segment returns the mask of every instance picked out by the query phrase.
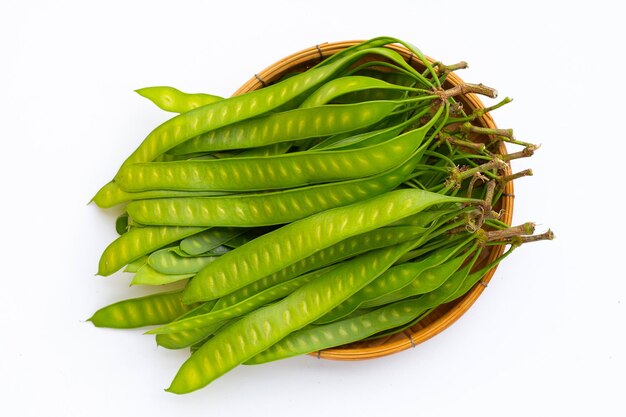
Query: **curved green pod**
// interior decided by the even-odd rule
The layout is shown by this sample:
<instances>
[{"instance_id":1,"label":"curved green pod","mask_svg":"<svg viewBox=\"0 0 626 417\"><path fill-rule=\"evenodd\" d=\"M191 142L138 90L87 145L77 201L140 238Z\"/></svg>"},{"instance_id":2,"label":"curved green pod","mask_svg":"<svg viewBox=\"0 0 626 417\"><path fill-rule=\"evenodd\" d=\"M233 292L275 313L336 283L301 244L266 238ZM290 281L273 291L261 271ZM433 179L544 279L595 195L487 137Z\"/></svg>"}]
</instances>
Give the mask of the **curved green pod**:
<instances>
[{"instance_id":1,"label":"curved green pod","mask_svg":"<svg viewBox=\"0 0 626 417\"><path fill-rule=\"evenodd\" d=\"M278 155L287 153L293 144L290 142L280 142L258 147L249 148L241 152L236 156L243 157L266 156Z\"/></svg>"},{"instance_id":2,"label":"curved green pod","mask_svg":"<svg viewBox=\"0 0 626 417\"><path fill-rule=\"evenodd\" d=\"M220 309L236 304L266 289L306 273L364 253L368 251L399 244L411 240L420 239L430 232L426 229L417 227L385 227L354 236L329 247L321 250L272 274L255 281L241 288L218 299L215 308Z\"/></svg>"},{"instance_id":3,"label":"curved green pod","mask_svg":"<svg viewBox=\"0 0 626 417\"><path fill-rule=\"evenodd\" d=\"M160 325L170 322L185 313L193 309L196 305L186 305L181 302L181 291L158 293L142 297L120 301L97 310L89 320L97 327L124 328L134 328L153 325Z\"/></svg>"},{"instance_id":4,"label":"curved green pod","mask_svg":"<svg viewBox=\"0 0 626 417\"><path fill-rule=\"evenodd\" d=\"M114 181L123 189L130 192L136 192L161 189L188 191L256 191L298 187L318 183L344 180L375 175L399 165L417 150L431 125L429 124L419 129L412 130L381 143L357 149L339 150L331 150L323 152L310 152L306 151L266 157L249 157L206 160L191 160L168 162L156 162L131 164L121 168Z\"/></svg>"},{"instance_id":5,"label":"curved green pod","mask_svg":"<svg viewBox=\"0 0 626 417\"><path fill-rule=\"evenodd\" d=\"M228 320L223 322L218 322L206 327L197 328L176 333L162 334L157 334L155 338L157 345L169 349L181 349L189 347L203 341L219 330L221 328L228 324Z\"/></svg>"},{"instance_id":6,"label":"curved green pod","mask_svg":"<svg viewBox=\"0 0 626 417\"><path fill-rule=\"evenodd\" d=\"M219 309L215 308L209 312L177 320L147 332L149 334L166 334L173 333L205 327L227 320L242 316L271 302L289 295L294 291L311 281L316 279L326 274L338 266L332 265L325 268L308 273L266 289L255 294L250 297L230 306Z\"/></svg>"},{"instance_id":7,"label":"curved green pod","mask_svg":"<svg viewBox=\"0 0 626 417\"><path fill-rule=\"evenodd\" d=\"M411 247L411 243L403 244L370 252L343 263L333 270L301 287L282 300L266 307L254 311L222 329L197 350L181 367L167 391L180 394L190 392L201 388L235 367L255 356L292 332L301 328L316 319L364 286L383 272L403 253Z\"/></svg>"},{"instance_id":8,"label":"curved green pod","mask_svg":"<svg viewBox=\"0 0 626 417\"><path fill-rule=\"evenodd\" d=\"M437 204L472 202L476 200L447 196L416 189L394 191L350 205L327 210L281 227L223 255L217 260L200 271L189 283L183 294L184 302L205 301L220 297L263 277L269 275L322 249L333 245L345 239L386 225Z\"/></svg>"},{"instance_id":9,"label":"curved green pod","mask_svg":"<svg viewBox=\"0 0 626 417\"><path fill-rule=\"evenodd\" d=\"M266 350L245 362L245 364L259 364L295 356L342 345L364 339L373 335L379 335L386 330L393 329L393 333L399 331L398 326L402 326L420 317L431 309L450 300L460 289L465 281L475 281L475 277L484 275L485 270L469 275L479 255L479 251L476 251L471 261L448 278L436 289L421 296L399 301L355 316L324 325L313 325L289 335Z\"/></svg>"},{"instance_id":10,"label":"curved green pod","mask_svg":"<svg viewBox=\"0 0 626 417\"><path fill-rule=\"evenodd\" d=\"M228 195L233 193L214 191L186 191L164 190L154 190L139 192L129 192L122 190L116 183L111 183L116 185L103 188L102 192L96 195L92 201L100 208L110 208L120 204L126 203L131 201L157 198L192 197L197 197L220 196Z\"/></svg>"},{"instance_id":11,"label":"curved green pod","mask_svg":"<svg viewBox=\"0 0 626 417\"><path fill-rule=\"evenodd\" d=\"M336 78L326 83L310 95L301 103L300 108L309 108L323 105L343 95L368 90L378 89L391 90L399 90L406 91L411 89L402 86L391 84L383 80L364 76L353 75Z\"/></svg>"},{"instance_id":12,"label":"curved green pod","mask_svg":"<svg viewBox=\"0 0 626 417\"><path fill-rule=\"evenodd\" d=\"M405 181L412 170L415 159L411 158L399 167L376 176L274 192L231 196L189 199L185 198L165 199L154 199L131 202L126 208L131 217L139 223L149 225L196 226L213 227L217 226L256 227L288 223L308 216L324 210L357 202L392 190Z\"/></svg>"},{"instance_id":13,"label":"curved green pod","mask_svg":"<svg viewBox=\"0 0 626 417\"><path fill-rule=\"evenodd\" d=\"M135 90L135 92L151 101L158 107L165 111L177 113L183 113L205 105L214 103L224 99L218 96L202 93L186 93L172 87L166 86L154 86L152 87L147 87Z\"/></svg>"},{"instance_id":14,"label":"curved green pod","mask_svg":"<svg viewBox=\"0 0 626 417\"><path fill-rule=\"evenodd\" d=\"M169 247L164 249L158 250L149 255L147 263L153 269L161 274L176 275L195 274L205 266L217 259L217 256L198 256L184 257L179 255Z\"/></svg>"},{"instance_id":15,"label":"curved green pod","mask_svg":"<svg viewBox=\"0 0 626 417\"><path fill-rule=\"evenodd\" d=\"M190 255L200 255L218 247L226 243L230 240L246 232L248 229L240 228L220 228L214 227L197 234L184 239L180 243L180 249Z\"/></svg>"},{"instance_id":16,"label":"curved green pod","mask_svg":"<svg viewBox=\"0 0 626 417\"><path fill-rule=\"evenodd\" d=\"M124 164L150 161L160 154L193 137L206 132L266 113L288 103L325 82L362 56L368 53L386 54L386 50L382 48L373 48L360 51L338 60L332 64L296 75L279 83L241 95L228 98L195 109L178 115L162 124L153 130L140 145L127 159Z\"/></svg>"},{"instance_id":17,"label":"curved green pod","mask_svg":"<svg viewBox=\"0 0 626 417\"><path fill-rule=\"evenodd\" d=\"M426 310L414 300L405 300L387 306L381 307L371 312L335 322L298 331L291 334L244 363L248 365L260 364L304 354L361 340L367 337L390 328L399 326L411 320Z\"/></svg>"},{"instance_id":18,"label":"curved green pod","mask_svg":"<svg viewBox=\"0 0 626 417\"><path fill-rule=\"evenodd\" d=\"M337 60L331 64L296 75L276 84L241 95L228 98L192 110L178 115L160 125L151 132L124 162L122 166L133 163L148 162L187 140L204 133L247 119L261 115L290 103L333 77L353 62L368 53L385 53L385 48L372 48L359 51ZM111 181L101 188L92 200L98 200L100 194L114 194L119 185L115 182Z\"/></svg>"},{"instance_id":19,"label":"curved green pod","mask_svg":"<svg viewBox=\"0 0 626 417\"><path fill-rule=\"evenodd\" d=\"M392 298L386 302L370 303L374 300L379 300L393 294L410 285L413 291L413 295L423 294L432 291L444 282L451 274L449 270L456 271L471 252L452 258L465 246L463 245L438 250L419 261L400 264L394 266L358 292L318 320L315 324L321 324L333 322L351 313L361 307L368 308L390 303L408 297ZM440 268L441 264L446 264L446 268Z\"/></svg>"},{"instance_id":20,"label":"curved green pod","mask_svg":"<svg viewBox=\"0 0 626 417\"><path fill-rule=\"evenodd\" d=\"M145 264L137 270L131 281L131 285L152 285L150 286L164 285L184 280L192 277L196 274L194 273L169 274L158 271L148 264Z\"/></svg>"},{"instance_id":21,"label":"curved green pod","mask_svg":"<svg viewBox=\"0 0 626 417\"><path fill-rule=\"evenodd\" d=\"M327 105L301 109L297 109L274 113L261 117L243 121L193 138L172 149L169 153L177 155L236 149L256 148L280 143L332 135L356 130L367 127L387 117L399 104L388 100L387 104L373 101L369 102L338 105Z\"/></svg>"},{"instance_id":22,"label":"curved green pod","mask_svg":"<svg viewBox=\"0 0 626 417\"><path fill-rule=\"evenodd\" d=\"M147 264L148 259L148 255L145 255L127 264L125 268L122 270L125 272L133 273L137 272L140 268L146 264Z\"/></svg>"},{"instance_id":23,"label":"curved green pod","mask_svg":"<svg viewBox=\"0 0 626 417\"><path fill-rule=\"evenodd\" d=\"M387 331L379 332L373 335L372 338L384 337L404 330L423 319L433 309L440 305L451 301L463 295L484 276L484 274L502 260L510 251L489 265L475 272L471 272L480 255L481 250L476 250L473 257L467 264L457 271L435 290L425 294L408 298L414 303L422 307L422 311L413 319L398 327L391 328Z\"/></svg>"},{"instance_id":24,"label":"curved green pod","mask_svg":"<svg viewBox=\"0 0 626 417\"><path fill-rule=\"evenodd\" d=\"M128 264L148 254L169 244L206 229L202 227L179 227L157 226L149 226L145 227L137 227L133 228L116 239L105 249L99 260L98 275L107 276L112 274Z\"/></svg>"},{"instance_id":25,"label":"curved green pod","mask_svg":"<svg viewBox=\"0 0 626 417\"><path fill-rule=\"evenodd\" d=\"M156 335L156 341L157 345L168 349L181 349L197 343L207 338L223 324L218 322L217 324L204 328L200 328L182 332L166 334ZM215 301L198 304L195 308L188 311L176 318L176 320L182 319L210 312L214 307Z\"/></svg>"},{"instance_id":26,"label":"curved green pod","mask_svg":"<svg viewBox=\"0 0 626 417\"><path fill-rule=\"evenodd\" d=\"M362 307L367 308L375 307L433 291L440 286L461 267L469 255L473 253L475 249L475 245L473 249L452 257L451 257L444 262L434 267L419 271L412 276L416 277L406 285L391 292L369 300L361 304Z\"/></svg>"}]
</instances>

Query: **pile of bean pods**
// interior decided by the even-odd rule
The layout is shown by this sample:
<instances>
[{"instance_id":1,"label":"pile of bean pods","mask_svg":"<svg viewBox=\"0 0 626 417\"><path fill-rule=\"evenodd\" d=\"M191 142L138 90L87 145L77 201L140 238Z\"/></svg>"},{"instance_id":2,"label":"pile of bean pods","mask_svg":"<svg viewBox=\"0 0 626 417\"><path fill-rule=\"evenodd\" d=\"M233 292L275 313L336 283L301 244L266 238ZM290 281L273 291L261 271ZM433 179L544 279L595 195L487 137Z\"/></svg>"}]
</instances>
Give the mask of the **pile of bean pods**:
<instances>
[{"instance_id":1,"label":"pile of bean pods","mask_svg":"<svg viewBox=\"0 0 626 417\"><path fill-rule=\"evenodd\" d=\"M309 69L292 74L258 90L225 99L207 94L187 94L170 87L148 87L137 91L163 109L178 114L155 128L123 163L112 181L105 185L92 200L100 207L123 207L116 225L119 236L103 251L97 273L106 277L122 270L133 274L132 285L150 285L162 290L148 296L126 300L101 308L89 320L96 326L118 328L154 327L146 333L156 336L157 345L170 349L190 348L191 356L182 366L167 391L181 394L199 389L240 364L258 364L396 333L417 323L437 307L464 295L492 268L521 243L552 238L551 231L535 236L532 222L512 227L502 221L498 209L506 182L531 172L510 173L508 160L531 156L537 147L514 139L510 130L484 128L475 122L485 114L511 101L507 98L491 107L464 111L460 97L471 92L495 98L495 90L480 84L446 85L448 74L465 66L429 62L416 47L394 38L380 37L346 48ZM401 44L413 53L411 66L390 44ZM502 155L501 141L523 148L518 152ZM497 246L502 255L487 263L487 254ZM184 288L173 290L169 283L185 282Z\"/></svg>"}]
</instances>

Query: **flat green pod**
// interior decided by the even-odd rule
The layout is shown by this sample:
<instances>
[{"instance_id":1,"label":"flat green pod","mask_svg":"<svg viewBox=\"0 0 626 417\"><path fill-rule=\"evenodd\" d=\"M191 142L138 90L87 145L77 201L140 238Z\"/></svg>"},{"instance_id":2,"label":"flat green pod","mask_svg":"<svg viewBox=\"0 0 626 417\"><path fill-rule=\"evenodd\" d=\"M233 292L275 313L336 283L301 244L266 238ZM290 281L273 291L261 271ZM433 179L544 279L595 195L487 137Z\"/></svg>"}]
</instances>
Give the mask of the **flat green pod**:
<instances>
[{"instance_id":1,"label":"flat green pod","mask_svg":"<svg viewBox=\"0 0 626 417\"><path fill-rule=\"evenodd\" d=\"M120 301L102 308L95 312L92 317L88 319L97 327L124 328L134 328L147 326L164 324L170 322L186 312L195 308L195 305L186 305L181 303L181 291L175 291L152 294L152 295Z\"/></svg>"},{"instance_id":2,"label":"flat green pod","mask_svg":"<svg viewBox=\"0 0 626 417\"><path fill-rule=\"evenodd\" d=\"M140 95L146 98L152 102L158 107L165 111L177 113L183 113L205 105L214 103L224 99L218 96L202 93L186 93L172 87L166 86L153 86L134 90Z\"/></svg>"},{"instance_id":3,"label":"flat green pod","mask_svg":"<svg viewBox=\"0 0 626 417\"><path fill-rule=\"evenodd\" d=\"M222 329L197 350L181 367L167 391L177 393L185 393L199 389L235 367L260 353L292 332L298 330L316 319L364 286L383 272L403 253L411 247L411 242L391 247L372 251L343 263L326 274L304 285L280 301L266 307L254 311Z\"/></svg>"},{"instance_id":4,"label":"flat green pod","mask_svg":"<svg viewBox=\"0 0 626 417\"><path fill-rule=\"evenodd\" d=\"M131 282L131 285L164 285L192 278L195 274L194 273L180 274L168 274L157 271L148 264L145 264L137 270Z\"/></svg>"},{"instance_id":5,"label":"flat green pod","mask_svg":"<svg viewBox=\"0 0 626 417\"><path fill-rule=\"evenodd\" d=\"M149 256L147 262L150 267L157 272L168 275L177 275L194 274L210 263L217 259L217 256L190 256L184 257L177 254L175 248L166 248L154 252Z\"/></svg>"},{"instance_id":6,"label":"flat green pod","mask_svg":"<svg viewBox=\"0 0 626 417\"><path fill-rule=\"evenodd\" d=\"M204 227L179 227L157 226L149 226L145 227L135 227L117 238L110 244L106 248L100 257L97 275L107 276L119 270L126 265L154 251L179 240L202 231Z\"/></svg>"},{"instance_id":7,"label":"flat green pod","mask_svg":"<svg viewBox=\"0 0 626 417\"><path fill-rule=\"evenodd\" d=\"M324 211L281 227L223 255L217 260L209 264L190 281L183 295L185 302L205 301L221 297L263 277L269 275L318 251L355 235L379 228L438 204L476 202L476 200L452 197L415 189L393 191L358 203Z\"/></svg>"}]
</instances>

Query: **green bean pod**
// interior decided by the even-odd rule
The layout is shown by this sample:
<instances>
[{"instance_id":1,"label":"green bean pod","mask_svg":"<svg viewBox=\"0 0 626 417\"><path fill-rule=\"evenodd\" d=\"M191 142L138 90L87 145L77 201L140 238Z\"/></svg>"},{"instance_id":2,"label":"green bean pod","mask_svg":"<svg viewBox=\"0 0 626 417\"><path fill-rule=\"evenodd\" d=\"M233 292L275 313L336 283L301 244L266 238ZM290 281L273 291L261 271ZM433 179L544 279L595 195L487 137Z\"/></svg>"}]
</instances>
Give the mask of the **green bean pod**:
<instances>
[{"instance_id":1,"label":"green bean pod","mask_svg":"<svg viewBox=\"0 0 626 417\"><path fill-rule=\"evenodd\" d=\"M160 189L195 191L253 191L289 188L324 182L337 181L374 175L393 168L409 157L420 145L431 123L419 129L412 130L387 141L374 145L356 149L327 151L323 152L301 152L265 157L252 157L209 160L140 163L127 165L120 170L115 180L122 189L133 192Z\"/></svg>"},{"instance_id":2,"label":"green bean pod","mask_svg":"<svg viewBox=\"0 0 626 417\"><path fill-rule=\"evenodd\" d=\"M283 298L307 283L324 275L338 266L332 265L325 268L308 273L266 289L255 294L248 298L237 303L221 309L214 309L210 312L199 315L174 321L165 325L147 332L149 334L165 334L174 333L199 328L206 327L215 323L241 316L278 299Z\"/></svg>"},{"instance_id":3,"label":"green bean pod","mask_svg":"<svg viewBox=\"0 0 626 417\"><path fill-rule=\"evenodd\" d=\"M120 236L110 244L106 248L100 258L99 262L98 275L107 276L112 274L128 264L148 254L169 244L206 229L199 227L182 227L150 226L148 227L137 227Z\"/></svg>"},{"instance_id":4,"label":"green bean pod","mask_svg":"<svg viewBox=\"0 0 626 417\"><path fill-rule=\"evenodd\" d=\"M481 250L476 250L473 257L467 264L457 271L440 286L434 291L421 295L407 299L412 301L415 305L420 307L420 311L414 318L398 327L393 327L386 331L375 333L371 338L385 337L402 331L414 325L421 320L433 310L440 305L449 302L458 297L465 294L479 279L483 277L487 270L491 268L500 261L497 260L488 266L470 274L480 255ZM464 283L470 283L468 287L464 287Z\"/></svg>"},{"instance_id":5,"label":"green bean pod","mask_svg":"<svg viewBox=\"0 0 626 417\"><path fill-rule=\"evenodd\" d=\"M382 80L374 78L362 76L344 76L329 81L307 97L299 106L301 108L310 108L324 105L330 102L340 96L347 94L365 90L379 89L406 90L406 88L401 86L390 84Z\"/></svg>"},{"instance_id":6,"label":"green bean pod","mask_svg":"<svg viewBox=\"0 0 626 417\"><path fill-rule=\"evenodd\" d=\"M345 94L332 101L331 104L347 104L370 101L398 100L409 97L409 93L395 85L395 88L384 88L365 90L357 91Z\"/></svg>"},{"instance_id":7,"label":"green bean pod","mask_svg":"<svg viewBox=\"0 0 626 417\"><path fill-rule=\"evenodd\" d=\"M155 86L153 87L146 87L134 91L146 98L163 110L176 113L183 113L205 105L214 103L224 99L218 96L201 93L185 93L175 88L166 86Z\"/></svg>"},{"instance_id":8,"label":"green bean pod","mask_svg":"<svg viewBox=\"0 0 626 417\"><path fill-rule=\"evenodd\" d=\"M170 150L169 153L176 155L236 149L256 148L280 143L332 135L368 127L388 117L393 110L397 108L398 104L392 101L382 102L370 102L339 105L328 105L302 109L297 109L269 114L265 116L244 121L215 130L193 138Z\"/></svg>"},{"instance_id":9,"label":"green bean pod","mask_svg":"<svg viewBox=\"0 0 626 417\"><path fill-rule=\"evenodd\" d=\"M240 228L211 228L200 233L191 236L182 240L179 245L181 250L191 255L198 255L209 251L246 232L246 229Z\"/></svg>"},{"instance_id":10,"label":"green bean pod","mask_svg":"<svg viewBox=\"0 0 626 417\"><path fill-rule=\"evenodd\" d=\"M453 294L449 295L445 300L445 302L449 302L464 295L480 281L488 271L496 266L503 260L513 252L517 247L516 245L512 245L507 251L495 260L486 266L480 269L479 271L473 272L468 276L456 290Z\"/></svg>"},{"instance_id":11,"label":"green bean pod","mask_svg":"<svg viewBox=\"0 0 626 417\"><path fill-rule=\"evenodd\" d=\"M277 225L295 221L327 209L343 206L367 199L392 190L405 181L413 168L415 158L411 158L397 168L375 176L274 192L221 197L186 199L188 198L143 200L130 203L126 208L131 217L137 222L147 225L196 226L211 227L219 226L230 227L253 227Z\"/></svg>"},{"instance_id":12,"label":"green bean pod","mask_svg":"<svg viewBox=\"0 0 626 417\"><path fill-rule=\"evenodd\" d=\"M369 284L315 322L315 324L323 324L335 321L357 310L360 306L369 307L375 307L379 305L365 305L369 301L378 299L403 288L415 282L422 284L421 291L426 292L432 291L437 286L440 279L444 281L446 277L439 274L426 272L436 268L447 261L460 251L458 245L450 248L443 248L436 251L417 262L412 262L395 265Z\"/></svg>"},{"instance_id":13,"label":"green bean pod","mask_svg":"<svg viewBox=\"0 0 626 417\"><path fill-rule=\"evenodd\" d=\"M140 258L127 264L125 268L122 270L125 272L134 273L138 271L141 267L147 264L148 259L149 255L145 255Z\"/></svg>"},{"instance_id":14,"label":"green bean pod","mask_svg":"<svg viewBox=\"0 0 626 417\"><path fill-rule=\"evenodd\" d=\"M266 113L286 104L321 85L357 59L368 53L387 54L387 50L380 48L373 48L355 53L322 68L316 69L302 73L273 85L241 95L228 98L183 113L167 121L153 130L140 145L127 159L123 164L151 161L157 156L173 148L186 140L205 132L225 126Z\"/></svg>"},{"instance_id":15,"label":"green bean pod","mask_svg":"<svg viewBox=\"0 0 626 417\"><path fill-rule=\"evenodd\" d=\"M183 257L179 255L171 248L167 248L158 250L149 255L147 263L154 270L162 274L173 275L194 274L196 273L209 263L217 259L217 256L203 256Z\"/></svg>"},{"instance_id":16,"label":"green bean pod","mask_svg":"<svg viewBox=\"0 0 626 417\"><path fill-rule=\"evenodd\" d=\"M245 362L247 364L259 364L304 354L365 339L373 335L378 335L385 330L392 329L394 334L398 326L402 326L427 312L431 309L448 301L459 289L468 276L478 257L480 251L476 251L471 261L465 266L454 273L443 284L433 291L418 297L400 301L335 322L319 326L314 326L292 333L260 354Z\"/></svg>"},{"instance_id":17,"label":"green bean pod","mask_svg":"<svg viewBox=\"0 0 626 417\"><path fill-rule=\"evenodd\" d=\"M181 257L189 258L193 257L216 256L220 256L232 250L229 246L221 245L199 254L189 254L181 249L179 246L173 247L171 250L177 255Z\"/></svg>"},{"instance_id":18,"label":"green bean pod","mask_svg":"<svg viewBox=\"0 0 626 417\"><path fill-rule=\"evenodd\" d=\"M99 208L110 208L131 201L158 198L189 197L197 197L220 196L232 194L227 192L219 191L187 191L165 190L152 190L140 192L129 192L122 190L116 183L115 186L109 186L102 189L92 200Z\"/></svg>"},{"instance_id":19,"label":"green bean pod","mask_svg":"<svg viewBox=\"0 0 626 417\"><path fill-rule=\"evenodd\" d=\"M385 227L351 237L302 259L272 274L255 281L241 288L218 299L215 309L222 309L240 302L251 297L255 294L304 274L364 253L368 251L394 245L421 238L428 233L428 229L413 227Z\"/></svg>"},{"instance_id":20,"label":"green bean pod","mask_svg":"<svg viewBox=\"0 0 626 417\"><path fill-rule=\"evenodd\" d=\"M167 391L180 394L190 392L201 388L238 365L250 359L292 332L301 328L313 321L360 289L387 269L399 256L410 248L413 243L406 243L393 247L372 251L346 262L324 275L306 284L280 301L250 313L223 329L210 339L183 364Z\"/></svg>"},{"instance_id":21,"label":"green bean pod","mask_svg":"<svg viewBox=\"0 0 626 417\"><path fill-rule=\"evenodd\" d=\"M142 297L120 301L97 310L89 320L97 327L124 328L134 328L146 326L164 324L170 322L180 316L184 313L193 309L196 305L186 305L181 303L181 291L158 293Z\"/></svg>"},{"instance_id":22,"label":"green bean pod","mask_svg":"<svg viewBox=\"0 0 626 417\"><path fill-rule=\"evenodd\" d=\"M191 278L196 274L194 273L168 274L156 270L148 264L145 264L137 270L131 281L131 285L150 285L154 286L159 285L164 285L180 281Z\"/></svg>"},{"instance_id":23,"label":"green bean pod","mask_svg":"<svg viewBox=\"0 0 626 417\"><path fill-rule=\"evenodd\" d=\"M349 47L327 58L318 64L315 68L336 64L336 62L345 59L355 53L367 53L367 51L374 49L383 51L376 54L387 59L391 62L396 64L403 69L425 88L432 88L440 86L439 80L429 61L419 49L413 45L396 38L383 36L371 39ZM427 69L433 78L432 82L419 73L404 60L400 54L390 49L379 47L395 43L398 43L404 46L414 54Z\"/></svg>"},{"instance_id":24,"label":"green bean pod","mask_svg":"<svg viewBox=\"0 0 626 417\"><path fill-rule=\"evenodd\" d=\"M454 274L474 251L476 247L475 245L473 248L447 260L439 265L422 271L414 275L415 278L408 284L391 292L369 300L360 305L366 308L369 308L391 303L411 297L427 293L433 291L443 284L448 278Z\"/></svg>"},{"instance_id":25,"label":"green bean pod","mask_svg":"<svg viewBox=\"0 0 626 417\"><path fill-rule=\"evenodd\" d=\"M224 246L233 249L243 245L244 244L269 231L272 229L262 228L255 228L245 233L236 236L224 243Z\"/></svg>"},{"instance_id":26,"label":"green bean pod","mask_svg":"<svg viewBox=\"0 0 626 417\"><path fill-rule=\"evenodd\" d=\"M287 266L320 250L347 238L381 227L437 204L471 202L476 200L451 197L416 189L394 191L351 205L330 209L284 226L229 252L204 268L189 283L183 294L185 302L205 301L220 297Z\"/></svg>"},{"instance_id":27,"label":"green bean pod","mask_svg":"<svg viewBox=\"0 0 626 417\"><path fill-rule=\"evenodd\" d=\"M218 324L202 329L196 329L184 332L159 335L156 336L156 341L157 345L169 349L180 349L187 347L205 339L210 336L213 332L219 328L221 324ZM209 312L214 308L215 302L211 301L212 302L203 303L179 316L177 319L182 319Z\"/></svg>"},{"instance_id":28,"label":"green bean pod","mask_svg":"<svg viewBox=\"0 0 626 417\"><path fill-rule=\"evenodd\" d=\"M356 75L374 78L385 81L390 84L407 87L413 87L416 81L414 77L405 73L398 71L384 71L373 69L364 69L362 70L357 70L354 74Z\"/></svg>"},{"instance_id":29,"label":"green bean pod","mask_svg":"<svg viewBox=\"0 0 626 417\"><path fill-rule=\"evenodd\" d=\"M293 144L290 142L281 142L268 145L246 149L237 155L240 157L268 156L279 155L287 153Z\"/></svg>"},{"instance_id":30,"label":"green bean pod","mask_svg":"<svg viewBox=\"0 0 626 417\"><path fill-rule=\"evenodd\" d=\"M186 348L204 341L209 338L223 327L229 323L229 321L219 322L209 326L200 328L193 329L177 333L163 334L158 334L155 338L157 345L169 349L181 349Z\"/></svg>"},{"instance_id":31,"label":"green bean pod","mask_svg":"<svg viewBox=\"0 0 626 417\"><path fill-rule=\"evenodd\" d=\"M324 140L313 146L310 150L320 151L347 149L358 147L360 147L359 144L369 142L373 140L378 140L379 143L385 141L390 140L400 134L406 127L404 123L401 123L375 130L371 130L354 135L335 135Z\"/></svg>"},{"instance_id":32,"label":"green bean pod","mask_svg":"<svg viewBox=\"0 0 626 417\"><path fill-rule=\"evenodd\" d=\"M174 117L154 129L139 146L124 162L122 166L133 163L148 162L187 140L206 132L266 113L285 105L317 87L333 77L353 62L368 53L386 53L384 48L373 48L356 52L325 66L293 76L279 83L242 95L229 98L191 110ZM100 195L115 194L119 185L112 180L100 189L93 200L100 200Z\"/></svg>"},{"instance_id":33,"label":"green bean pod","mask_svg":"<svg viewBox=\"0 0 626 417\"><path fill-rule=\"evenodd\" d=\"M292 333L280 341L245 362L248 365L260 364L308 353L357 341L387 329L401 325L409 321L425 310L413 300L404 300L349 319L342 320L321 326L317 326Z\"/></svg>"}]
</instances>

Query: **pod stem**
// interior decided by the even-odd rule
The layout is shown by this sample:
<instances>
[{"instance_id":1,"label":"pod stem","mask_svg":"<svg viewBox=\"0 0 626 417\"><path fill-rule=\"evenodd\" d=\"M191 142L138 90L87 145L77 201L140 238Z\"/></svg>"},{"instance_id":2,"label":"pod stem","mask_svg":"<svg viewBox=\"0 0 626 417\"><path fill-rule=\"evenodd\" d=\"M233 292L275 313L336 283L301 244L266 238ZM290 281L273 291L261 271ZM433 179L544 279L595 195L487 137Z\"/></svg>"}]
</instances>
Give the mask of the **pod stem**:
<instances>
[{"instance_id":1,"label":"pod stem","mask_svg":"<svg viewBox=\"0 0 626 417\"><path fill-rule=\"evenodd\" d=\"M487 182L484 201L483 206L485 211L489 216L493 216L493 201L496 185L496 181L492 180Z\"/></svg>"},{"instance_id":2,"label":"pod stem","mask_svg":"<svg viewBox=\"0 0 626 417\"><path fill-rule=\"evenodd\" d=\"M525 147L526 148L533 148L536 150L538 147L535 145L528 142L521 141L510 137L500 135L500 137L493 142L496 142L497 140L501 140L505 142Z\"/></svg>"},{"instance_id":3,"label":"pod stem","mask_svg":"<svg viewBox=\"0 0 626 417\"><path fill-rule=\"evenodd\" d=\"M549 230L541 234L528 236L517 236L517 242L513 241L511 243L520 245L525 243L529 243L538 241L549 240L554 240L555 236L551 229L547 229Z\"/></svg>"},{"instance_id":4,"label":"pod stem","mask_svg":"<svg viewBox=\"0 0 626 417\"><path fill-rule=\"evenodd\" d=\"M481 173L479 172L472 176L472 178L468 186L467 193L467 197L470 198L472 196L475 184L479 180L483 182L483 183L489 180L489 178L488 178Z\"/></svg>"},{"instance_id":5,"label":"pod stem","mask_svg":"<svg viewBox=\"0 0 626 417\"><path fill-rule=\"evenodd\" d=\"M478 173L484 173L490 171L494 169L505 169L507 166L505 162L498 158L495 158L481 165L468 169L462 170L458 168L454 168L451 172L450 177L446 182L446 187L447 189L460 187L462 181L472 177Z\"/></svg>"},{"instance_id":6,"label":"pod stem","mask_svg":"<svg viewBox=\"0 0 626 417\"><path fill-rule=\"evenodd\" d=\"M523 224L506 228L506 229L490 231L483 232L483 241L487 242L500 241L511 238L516 237L520 237L524 236L528 237L534 233L535 229L535 224L531 222L528 222Z\"/></svg>"},{"instance_id":7,"label":"pod stem","mask_svg":"<svg viewBox=\"0 0 626 417\"><path fill-rule=\"evenodd\" d=\"M447 65L446 65L440 62L435 63L433 66L434 70L439 74L444 74L452 72L458 70L463 69L467 69L468 67L468 63L464 61L461 61L455 64Z\"/></svg>"},{"instance_id":8,"label":"pod stem","mask_svg":"<svg viewBox=\"0 0 626 417\"><path fill-rule=\"evenodd\" d=\"M439 96L443 102L449 98L470 93L478 94L492 98L497 98L497 91L490 87L486 86L482 84L477 84L463 83L465 84L460 84L447 90L439 89L435 91L435 94Z\"/></svg>"},{"instance_id":9,"label":"pod stem","mask_svg":"<svg viewBox=\"0 0 626 417\"><path fill-rule=\"evenodd\" d=\"M533 173L532 169L526 169L519 172L512 174L498 177L498 181L502 184L520 178L533 175Z\"/></svg>"},{"instance_id":10,"label":"pod stem","mask_svg":"<svg viewBox=\"0 0 626 417\"><path fill-rule=\"evenodd\" d=\"M498 155L498 157L504 161L509 161L524 158L531 157L534 153L539 147L538 145L527 144L523 150L516 152L508 154Z\"/></svg>"},{"instance_id":11,"label":"pod stem","mask_svg":"<svg viewBox=\"0 0 626 417\"><path fill-rule=\"evenodd\" d=\"M506 138L514 141L513 130L511 129L487 128L473 125L469 122L466 122L461 125L461 132L481 134L493 135Z\"/></svg>"},{"instance_id":12,"label":"pod stem","mask_svg":"<svg viewBox=\"0 0 626 417\"><path fill-rule=\"evenodd\" d=\"M484 143L470 141L457 138L445 132L440 132L439 137L441 142L446 142L452 145L456 145L457 146L466 148L471 149L480 153L487 153L486 146Z\"/></svg>"}]
</instances>

